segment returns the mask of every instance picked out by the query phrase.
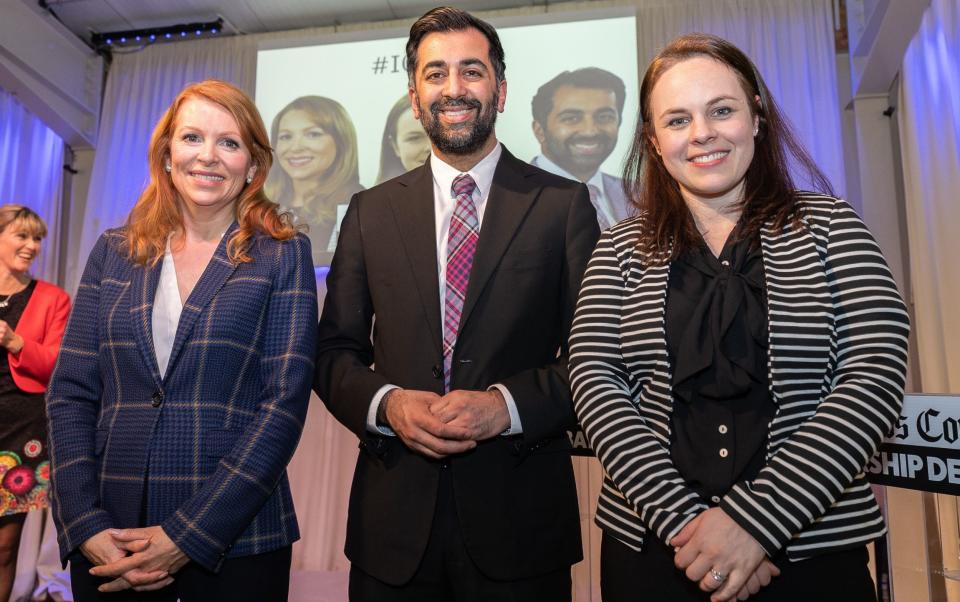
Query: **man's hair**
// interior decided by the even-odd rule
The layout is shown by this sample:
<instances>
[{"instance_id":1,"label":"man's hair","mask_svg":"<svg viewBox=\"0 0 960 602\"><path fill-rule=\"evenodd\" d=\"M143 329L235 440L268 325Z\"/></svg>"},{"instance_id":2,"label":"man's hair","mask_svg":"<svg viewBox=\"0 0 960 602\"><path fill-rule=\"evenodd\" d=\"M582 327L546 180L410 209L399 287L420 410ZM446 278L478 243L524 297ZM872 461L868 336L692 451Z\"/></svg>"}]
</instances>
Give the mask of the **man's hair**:
<instances>
[{"instance_id":1,"label":"man's hair","mask_svg":"<svg viewBox=\"0 0 960 602\"><path fill-rule=\"evenodd\" d=\"M558 89L565 86L581 89L590 89L609 90L614 93L616 101L618 114L622 122L626 94L625 85L622 79L609 71L595 67L588 67L570 71L563 71L541 86L534 96L531 103L533 119L545 128L550 113L553 109L554 96Z\"/></svg>"},{"instance_id":2,"label":"man's hair","mask_svg":"<svg viewBox=\"0 0 960 602\"><path fill-rule=\"evenodd\" d=\"M497 84L504 80L506 67L504 51L496 30L488 23L473 16L465 11L455 8L443 6L432 9L419 18L411 27L406 47L406 63L409 85L414 86L417 64L417 54L420 43L428 34L440 32L457 32L472 28L481 32L489 42L489 59L493 67Z\"/></svg>"}]
</instances>

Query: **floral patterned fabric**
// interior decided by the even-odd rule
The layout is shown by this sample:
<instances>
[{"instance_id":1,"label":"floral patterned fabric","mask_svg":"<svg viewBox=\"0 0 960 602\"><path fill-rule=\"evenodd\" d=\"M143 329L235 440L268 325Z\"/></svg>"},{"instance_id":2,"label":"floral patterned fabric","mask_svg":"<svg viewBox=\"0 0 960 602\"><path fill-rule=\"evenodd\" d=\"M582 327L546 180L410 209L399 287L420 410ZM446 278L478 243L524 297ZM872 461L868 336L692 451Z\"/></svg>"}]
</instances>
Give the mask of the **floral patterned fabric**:
<instances>
[{"instance_id":1,"label":"floral patterned fabric","mask_svg":"<svg viewBox=\"0 0 960 602\"><path fill-rule=\"evenodd\" d=\"M0 517L48 507L49 467L46 441L47 433L43 394L25 393L17 388L10 373L8 353L0 351ZM15 329L25 307L35 287L36 281L32 281L25 290L10 296L8 306L0 308L0 318Z\"/></svg>"}]
</instances>

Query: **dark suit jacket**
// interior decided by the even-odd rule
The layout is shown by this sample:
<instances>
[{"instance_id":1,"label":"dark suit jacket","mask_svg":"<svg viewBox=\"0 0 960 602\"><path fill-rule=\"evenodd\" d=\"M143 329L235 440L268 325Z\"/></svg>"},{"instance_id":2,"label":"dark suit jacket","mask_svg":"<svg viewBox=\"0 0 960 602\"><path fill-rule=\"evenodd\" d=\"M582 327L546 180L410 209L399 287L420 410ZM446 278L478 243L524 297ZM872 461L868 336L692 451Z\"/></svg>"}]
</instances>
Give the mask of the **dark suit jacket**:
<instances>
[{"instance_id":1,"label":"dark suit jacket","mask_svg":"<svg viewBox=\"0 0 960 602\"><path fill-rule=\"evenodd\" d=\"M166 373L160 375L154 351L151 317L162 264L139 266L126 259L119 231L107 231L91 251L47 396L52 473L53 510L63 560L100 530L159 524L184 553L205 568L216 570L224 557L257 554L289 545L300 538L285 469L300 437L309 397L315 348L316 286L309 241L302 234L287 242L257 235L249 248L253 262L234 264L226 256L226 243L237 224L226 233L183 308Z\"/></svg>"},{"instance_id":2,"label":"dark suit jacket","mask_svg":"<svg viewBox=\"0 0 960 602\"><path fill-rule=\"evenodd\" d=\"M523 429L522 436L494 438L450 461L458 515L466 548L481 571L494 579L516 579L566 567L581 559L579 513L565 429L575 423L568 383L566 342L581 277L598 235L595 214L585 187L519 161L504 149L496 170L483 221L453 359L452 389L483 390L495 383L506 385L516 401ZM373 395L385 384L442 393L442 350L432 171L428 164L355 196L343 222L338 247L327 279L328 293L319 327L316 389L335 417L359 436L361 448L351 494L346 554L362 570L387 583L402 584L412 577L425 550L437 497L440 464L408 450L398 438L376 435L366 431L366 415Z\"/></svg>"},{"instance_id":3,"label":"dark suit jacket","mask_svg":"<svg viewBox=\"0 0 960 602\"><path fill-rule=\"evenodd\" d=\"M10 371L16 386L27 393L44 393L55 363L70 311L70 299L65 291L51 284L38 279L35 289L28 302L17 325L16 331L23 339L23 346L18 354L8 353Z\"/></svg>"}]
</instances>

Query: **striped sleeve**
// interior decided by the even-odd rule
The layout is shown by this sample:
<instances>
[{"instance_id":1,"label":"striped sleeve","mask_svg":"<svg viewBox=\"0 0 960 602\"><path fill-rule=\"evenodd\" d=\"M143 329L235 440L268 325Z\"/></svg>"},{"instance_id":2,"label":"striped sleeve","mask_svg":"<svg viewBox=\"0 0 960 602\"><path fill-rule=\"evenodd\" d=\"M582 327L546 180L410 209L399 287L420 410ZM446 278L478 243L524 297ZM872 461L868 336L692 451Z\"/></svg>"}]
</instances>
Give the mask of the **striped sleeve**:
<instances>
[{"instance_id":1,"label":"striped sleeve","mask_svg":"<svg viewBox=\"0 0 960 602\"><path fill-rule=\"evenodd\" d=\"M64 562L86 540L104 530L115 526L107 512L101 507L97 452L97 422L102 394L99 354L99 313L101 277L113 234L108 231L99 238L89 257L77 292L75 304L60 349L59 356L49 383L46 396L46 407L51 468L51 494L52 512L57 527L61 558Z\"/></svg>"},{"instance_id":2,"label":"striped sleeve","mask_svg":"<svg viewBox=\"0 0 960 602\"><path fill-rule=\"evenodd\" d=\"M836 367L824 380L823 398L813 414L781 444L754 481L735 485L722 501L720 507L762 545L771 557L795 535L823 516L860 474L884 436L891 428L902 406L906 369L909 325L907 311L875 240L853 210L843 201L834 202L828 216L824 265L834 309L834 344L829 352Z\"/></svg>"},{"instance_id":3,"label":"striped sleeve","mask_svg":"<svg viewBox=\"0 0 960 602\"><path fill-rule=\"evenodd\" d=\"M636 235L634 229L617 228L603 233L585 274L570 336L570 372L575 409L587 438L609 477L647 526L665 542L669 542L696 514L706 509L695 492L687 487L673 464L667 447L640 411L635 398L643 398L643 382L631 387L630 368L621 351L621 322L625 303L644 303L643 295L628 297L627 280L617 254L615 236L628 241Z\"/></svg>"}]
</instances>

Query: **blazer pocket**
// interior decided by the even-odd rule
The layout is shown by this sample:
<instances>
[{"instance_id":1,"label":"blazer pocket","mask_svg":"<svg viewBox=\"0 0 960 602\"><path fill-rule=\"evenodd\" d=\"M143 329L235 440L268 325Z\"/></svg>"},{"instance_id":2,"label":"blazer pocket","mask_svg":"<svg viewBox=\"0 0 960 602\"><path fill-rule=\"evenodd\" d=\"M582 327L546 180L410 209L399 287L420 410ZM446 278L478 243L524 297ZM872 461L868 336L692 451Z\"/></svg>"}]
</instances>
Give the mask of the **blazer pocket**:
<instances>
[{"instance_id":1,"label":"blazer pocket","mask_svg":"<svg viewBox=\"0 0 960 602\"><path fill-rule=\"evenodd\" d=\"M525 249L519 249L512 251L505 255L501 265L502 269L508 270L519 271L537 270L542 268L550 263L552 258L552 250L543 248L529 248Z\"/></svg>"},{"instance_id":2,"label":"blazer pocket","mask_svg":"<svg viewBox=\"0 0 960 602\"><path fill-rule=\"evenodd\" d=\"M203 452L205 456L220 458L225 456L229 453L240 436L242 431L238 429L214 429L206 432L203 442Z\"/></svg>"}]
</instances>

